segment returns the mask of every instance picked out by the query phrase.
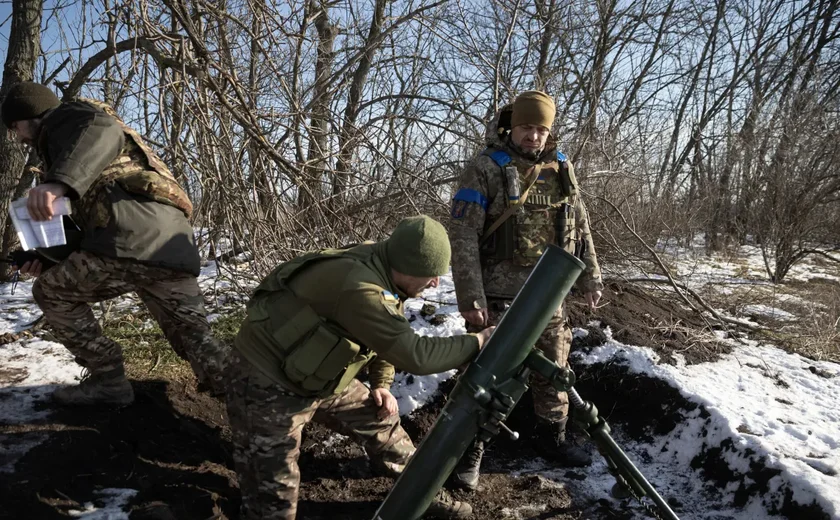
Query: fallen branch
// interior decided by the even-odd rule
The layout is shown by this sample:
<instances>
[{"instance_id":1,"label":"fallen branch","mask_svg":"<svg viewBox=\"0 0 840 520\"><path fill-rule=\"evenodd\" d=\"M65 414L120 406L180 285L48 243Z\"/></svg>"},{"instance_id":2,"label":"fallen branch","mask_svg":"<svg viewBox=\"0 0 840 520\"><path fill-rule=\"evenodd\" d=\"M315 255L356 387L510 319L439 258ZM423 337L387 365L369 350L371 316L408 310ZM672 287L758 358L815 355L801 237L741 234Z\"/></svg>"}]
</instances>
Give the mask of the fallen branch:
<instances>
[{"instance_id":1,"label":"fallen branch","mask_svg":"<svg viewBox=\"0 0 840 520\"><path fill-rule=\"evenodd\" d=\"M745 323L736 319L723 316L703 300L702 297L693 290L682 283L671 280L667 280L651 278L633 278L624 280L629 283L670 283L676 285L681 289L688 293L708 312L717 320L722 323L727 323L741 327L754 332L759 331L768 331L766 328Z\"/></svg>"},{"instance_id":2,"label":"fallen branch","mask_svg":"<svg viewBox=\"0 0 840 520\"><path fill-rule=\"evenodd\" d=\"M613 202L601 196L595 195L595 196L606 203L617 213L625 227L649 252L662 271L663 275L667 277L670 284L679 297L703 319L709 329L714 329L705 316L683 293L679 288L685 286L675 281L669 270L654 249L645 242L631 226L622 212ZM722 323L723 321L718 315L716 316ZM717 314L712 310L713 315Z\"/></svg>"}]
</instances>

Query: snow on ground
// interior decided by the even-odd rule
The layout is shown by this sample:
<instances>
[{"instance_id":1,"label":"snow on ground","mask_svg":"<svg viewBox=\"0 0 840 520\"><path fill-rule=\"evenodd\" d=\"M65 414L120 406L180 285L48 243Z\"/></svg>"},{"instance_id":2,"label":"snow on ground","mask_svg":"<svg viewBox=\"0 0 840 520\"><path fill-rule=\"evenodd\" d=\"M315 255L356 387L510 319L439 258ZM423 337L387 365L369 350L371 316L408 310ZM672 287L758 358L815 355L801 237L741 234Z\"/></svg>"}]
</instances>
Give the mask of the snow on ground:
<instances>
[{"instance_id":1,"label":"snow on ground","mask_svg":"<svg viewBox=\"0 0 840 520\"><path fill-rule=\"evenodd\" d=\"M69 512L72 517L87 520L129 520L129 515L122 510L127 506L128 502L137 494L136 490L131 489L109 488L99 490L95 492L103 498L97 500L96 503L88 502L84 504L84 509L78 510L70 510Z\"/></svg>"},{"instance_id":2,"label":"snow on ground","mask_svg":"<svg viewBox=\"0 0 840 520\"><path fill-rule=\"evenodd\" d=\"M797 317L792 313L773 307L761 304L745 305L741 310L744 313L748 315L767 318L780 321L796 321Z\"/></svg>"},{"instance_id":3,"label":"snow on ground","mask_svg":"<svg viewBox=\"0 0 840 520\"><path fill-rule=\"evenodd\" d=\"M407 315L412 321L412 326L421 336L447 336L458 335L466 333L464 322L457 313L457 304L455 300L454 285L450 274L441 279L441 284L436 288L428 290L423 294L423 298L411 299L406 302L405 309ZM440 384L453 376L457 370L451 370L444 373L422 376L401 373L397 375L391 390L399 403L399 412L401 416L408 415L416 409L424 405L434 394ZM443 316L444 322L440 325L432 325L426 318L420 314L423 305L428 303L436 307L436 314Z\"/></svg>"},{"instance_id":4,"label":"snow on ground","mask_svg":"<svg viewBox=\"0 0 840 520\"><path fill-rule=\"evenodd\" d=\"M787 353L770 345L736 344L734 352L715 362L696 365L661 365L650 349L623 345L611 339L579 359L586 363L608 362L625 364L629 371L668 381L687 399L703 406L687 413L687 417L669 436L655 438L651 443L634 442L613 425L614 437L664 497L673 497L682 504L683 518L758 520L771 519L787 492L799 504L817 503L832 519L840 516L840 365L813 361ZM42 405L56 385L72 383L80 373L67 351L58 344L32 338L0 346L0 425L40 422L50 412ZM741 260L707 259L693 248L676 248L667 244L663 248L684 282L765 285L761 255L756 248L742 248ZM745 504L735 507L739 481L711 492L706 481L690 465L696 455L725 446L721 456L732 472L745 474L754 462L779 472L768 481L768 492L747 497ZM446 276L439 287L407 303L407 314L419 334L440 336L465 333L463 322L458 316L451 277ZM517 474L538 474L569 487L579 504L607 500L614 480L598 457L584 473L585 479L568 478L568 471L558 471L539 459L510 470ZM41 315L31 298L31 283L22 282L11 296L9 284L0 285L0 333L17 331ZM400 414L405 416L428 401L441 382L452 376L452 372L428 376L400 376L392 389L400 401ZM103 490L102 498L74 513L78 518L97 519L126 518L123 505L130 499L134 490ZM14 471L14 463L29 449L43 441L45 433L0 437L0 471ZM214 262L204 266L199 284L221 304L242 302L241 289L219 276ZM742 314L785 321L798 317L778 308L758 304L742 307ZM790 279L840 279L836 273L806 263L791 270ZM419 311L428 303L434 305L442 323L434 326ZM630 502L620 505L639 519L646 515ZM120 300L119 307L130 308L138 304L131 298ZM795 298L780 294L778 301Z\"/></svg>"},{"instance_id":5,"label":"snow on ground","mask_svg":"<svg viewBox=\"0 0 840 520\"><path fill-rule=\"evenodd\" d=\"M648 444L628 440L617 427L619 443L636 462L662 496L675 498L685 506L685 510L699 512L691 518L770 518L767 512L781 509L785 492L790 491L795 502L805 505L815 502L833 519L840 516L840 429L840 366L832 363L815 362L770 346L749 342L716 362L690 366L657 365L657 357L650 349L623 345L611 339L578 359L585 364L609 363L625 365L631 373L642 374L666 381L688 399L703 406L689 413L671 434ZM770 493L749 496L746 506L736 509L732 505L740 483L737 479L717 496L710 496L691 466L693 458L723 446L723 457L727 466L736 474L747 475L754 464L781 471L769 481ZM587 472L587 481L574 483L571 487L593 495L608 493L613 480L600 460L598 466Z\"/></svg>"},{"instance_id":6,"label":"snow on ground","mask_svg":"<svg viewBox=\"0 0 840 520\"><path fill-rule=\"evenodd\" d=\"M12 290L13 284L10 283L0 284L0 333L9 332L18 332L37 319L42 314L33 303L31 291L32 282L21 282L16 285L13 295Z\"/></svg>"},{"instance_id":7,"label":"snow on ground","mask_svg":"<svg viewBox=\"0 0 840 520\"><path fill-rule=\"evenodd\" d=\"M67 350L59 344L35 339L28 339L0 345L0 425L12 425L36 422L47 416L49 412L41 409L41 403L47 400L57 385L71 383L79 373L79 368ZM11 295L12 284L0 284L0 333L18 332L41 315L31 296L31 282L20 282ZM12 436L0 434L0 472L12 472L15 464L25 453L45 440L47 435L39 433L25 433Z\"/></svg>"}]
</instances>

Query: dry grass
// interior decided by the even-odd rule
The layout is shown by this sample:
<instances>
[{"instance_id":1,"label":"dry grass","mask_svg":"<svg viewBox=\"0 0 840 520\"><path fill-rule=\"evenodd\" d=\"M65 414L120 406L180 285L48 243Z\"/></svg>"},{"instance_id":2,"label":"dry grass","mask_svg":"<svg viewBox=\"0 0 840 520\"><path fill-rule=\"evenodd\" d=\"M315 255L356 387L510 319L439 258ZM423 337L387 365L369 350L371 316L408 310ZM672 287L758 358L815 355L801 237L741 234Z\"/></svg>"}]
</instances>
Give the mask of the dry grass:
<instances>
[{"instance_id":1,"label":"dry grass","mask_svg":"<svg viewBox=\"0 0 840 520\"><path fill-rule=\"evenodd\" d=\"M802 355L820 361L830 361L840 363L840 306L835 299L835 305L826 312L812 312L806 321L807 325L801 338L800 347L797 351Z\"/></svg>"},{"instance_id":2,"label":"dry grass","mask_svg":"<svg viewBox=\"0 0 840 520\"><path fill-rule=\"evenodd\" d=\"M194 377L190 365L178 356L171 347L158 326L146 310L140 312L112 314L106 317L103 324L103 333L122 345L127 372L132 379L172 379L182 381L192 381ZM242 310L225 313L211 324L214 335L222 343L231 345L245 314Z\"/></svg>"},{"instance_id":3,"label":"dry grass","mask_svg":"<svg viewBox=\"0 0 840 520\"><path fill-rule=\"evenodd\" d=\"M783 309L796 315L799 319L792 323L782 323L770 322L764 324L770 329L760 334L760 339L770 342L786 350L817 361L830 361L840 363L840 283L829 280L812 280L808 282L796 282L776 286L762 298L740 298L744 304L751 303L762 303ZM783 295L792 295L798 297L798 301L779 299Z\"/></svg>"}]
</instances>

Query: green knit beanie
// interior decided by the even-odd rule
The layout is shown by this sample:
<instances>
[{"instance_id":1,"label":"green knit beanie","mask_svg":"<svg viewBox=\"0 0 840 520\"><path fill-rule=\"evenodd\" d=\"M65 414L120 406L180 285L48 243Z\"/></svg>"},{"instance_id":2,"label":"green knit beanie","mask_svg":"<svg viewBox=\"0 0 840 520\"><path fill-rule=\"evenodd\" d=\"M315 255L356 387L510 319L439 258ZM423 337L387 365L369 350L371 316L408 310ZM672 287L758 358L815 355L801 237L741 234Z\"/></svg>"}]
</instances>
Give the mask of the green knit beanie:
<instances>
[{"instance_id":1,"label":"green knit beanie","mask_svg":"<svg viewBox=\"0 0 840 520\"><path fill-rule=\"evenodd\" d=\"M395 270L406 275L421 277L432 277L439 276L448 272L451 256L450 242L446 231L442 224L426 215L406 218L400 222L386 241L386 252L390 266Z\"/></svg>"},{"instance_id":2,"label":"green knit beanie","mask_svg":"<svg viewBox=\"0 0 840 520\"><path fill-rule=\"evenodd\" d=\"M4 125L10 129L13 123L18 121L38 118L49 110L55 108L61 104L59 98L46 86L32 82L21 82L12 86L6 95L0 109Z\"/></svg>"}]
</instances>

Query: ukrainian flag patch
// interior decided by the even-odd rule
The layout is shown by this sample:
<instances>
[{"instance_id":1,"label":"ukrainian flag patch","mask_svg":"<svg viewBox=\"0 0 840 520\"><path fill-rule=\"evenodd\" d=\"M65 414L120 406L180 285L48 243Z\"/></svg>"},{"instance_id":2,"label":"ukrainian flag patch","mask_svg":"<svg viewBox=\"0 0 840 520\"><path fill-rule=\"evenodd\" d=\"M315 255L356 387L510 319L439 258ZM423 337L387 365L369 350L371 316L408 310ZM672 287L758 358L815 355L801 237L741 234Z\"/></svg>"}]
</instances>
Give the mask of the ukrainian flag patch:
<instances>
[{"instance_id":1,"label":"ukrainian flag patch","mask_svg":"<svg viewBox=\"0 0 840 520\"><path fill-rule=\"evenodd\" d=\"M406 319L400 307L401 303L398 296L386 290L382 290L380 297L380 301L390 315L400 320L406 320Z\"/></svg>"}]
</instances>

